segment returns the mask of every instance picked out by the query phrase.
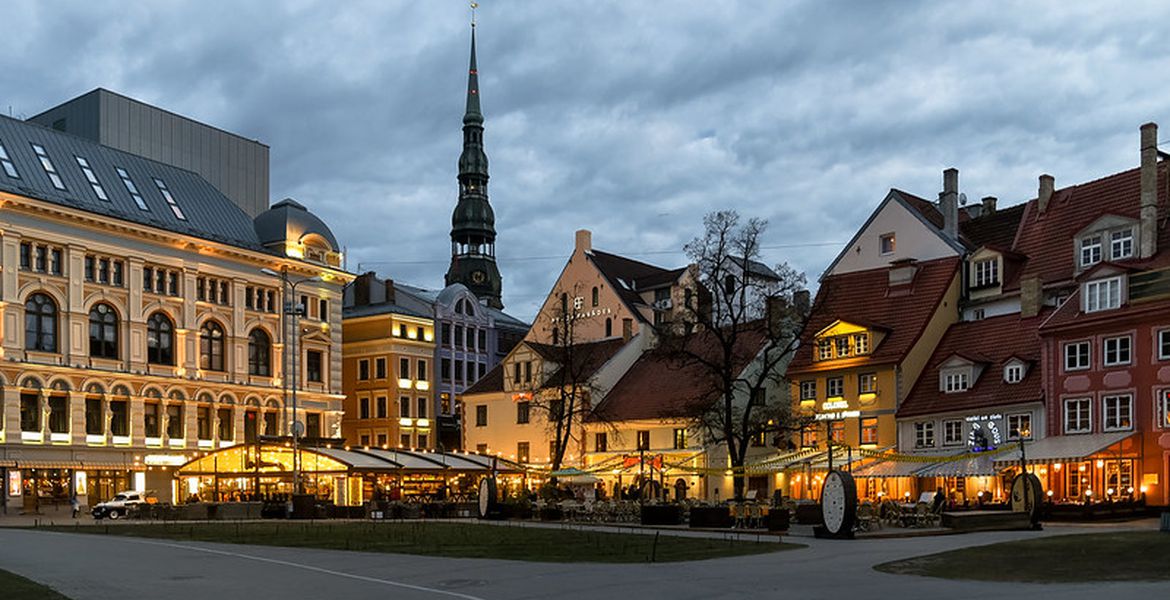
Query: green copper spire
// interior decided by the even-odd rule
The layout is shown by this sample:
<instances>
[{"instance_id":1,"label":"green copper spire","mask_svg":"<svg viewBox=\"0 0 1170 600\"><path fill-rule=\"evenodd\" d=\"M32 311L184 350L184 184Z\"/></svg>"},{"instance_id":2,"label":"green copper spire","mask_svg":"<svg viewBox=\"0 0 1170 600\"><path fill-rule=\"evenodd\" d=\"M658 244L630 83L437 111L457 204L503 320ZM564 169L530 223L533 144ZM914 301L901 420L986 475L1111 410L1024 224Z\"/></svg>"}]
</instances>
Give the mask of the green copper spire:
<instances>
[{"instance_id":1,"label":"green copper spire","mask_svg":"<svg viewBox=\"0 0 1170 600\"><path fill-rule=\"evenodd\" d=\"M479 124L483 124L483 116L481 112L479 94L476 59L475 26L473 22L472 27L471 47L469 73L465 115L464 122L466 124L474 123Z\"/></svg>"}]
</instances>

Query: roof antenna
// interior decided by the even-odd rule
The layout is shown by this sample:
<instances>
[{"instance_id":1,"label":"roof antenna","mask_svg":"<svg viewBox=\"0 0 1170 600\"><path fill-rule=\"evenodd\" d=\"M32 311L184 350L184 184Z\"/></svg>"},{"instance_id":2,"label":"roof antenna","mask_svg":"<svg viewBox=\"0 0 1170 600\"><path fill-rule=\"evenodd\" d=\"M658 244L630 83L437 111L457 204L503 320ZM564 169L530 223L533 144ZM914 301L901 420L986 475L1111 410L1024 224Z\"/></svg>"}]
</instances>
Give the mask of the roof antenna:
<instances>
[{"instance_id":1,"label":"roof antenna","mask_svg":"<svg viewBox=\"0 0 1170 600\"><path fill-rule=\"evenodd\" d=\"M471 26L474 28L476 25L476 12L475 12L479 5L477 2L470 2L471 16Z\"/></svg>"}]
</instances>

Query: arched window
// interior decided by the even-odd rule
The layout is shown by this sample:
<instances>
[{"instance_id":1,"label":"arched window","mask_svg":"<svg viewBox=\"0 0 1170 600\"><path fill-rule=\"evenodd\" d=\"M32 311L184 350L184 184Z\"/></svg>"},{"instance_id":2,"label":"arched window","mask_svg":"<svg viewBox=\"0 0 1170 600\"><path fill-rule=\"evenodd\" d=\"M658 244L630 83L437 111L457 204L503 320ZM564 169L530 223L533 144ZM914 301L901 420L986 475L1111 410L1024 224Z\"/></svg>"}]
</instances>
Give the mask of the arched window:
<instances>
[{"instance_id":1,"label":"arched window","mask_svg":"<svg viewBox=\"0 0 1170 600\"><path fill-rule=\"evenodd\" d=\"M266 377L271 376L271 347L270 336L262 329L258 327L252 330L249 335L249 374Z\"/></svg>"},{"instance_id":2,"label":"arched window","mask_svg":"<svg viewBox=\"0 0 1170 600\"><path fill-rule=\"evenodd\" d=\"M163 312L156 312L150 316L147 322L148 344L148 362L152 364L174 365L174 348L173 323Z\"/></svg>"},{"instance_id":3,"label":"arched window","mask_svg":"<svg viewBox=\"0 0 1170 600\"><path fill-rule=\"evenodd\" d=\"M612 337L612 318L607 318L605 322L605 337Z\"/></svg>"},{"instance_id":4,"label":"arched window","mask_svg":"<svg viewBox=\"0 0 1170 600\"><path fill-rule=\"evenodd\" d=\"M91 357L109 359L118 359L118 318L114 309L107 304L100 303L93 306L89 314L89 351Z\"/></svg>"},{"instance_id":5,"label":"arched window","mask_svg":"<svg viewBox=\"0 0 1170 600\"><path fill-rule=\"evenodd\" d=\"M592 307L597 307L599 304L599 289L596 285L592 289Z\"/></svg>"},{"instance_id":6,"label":"arched window","mask_svg":"<svg viewBox=\"0 0 1170 600\"><path fill-rule=\"evenodd\" d=\"M25 325L25 346L26 350L46 352L57 352L57 307L55 303L47 294L37 293L30 296L26 302Z\"/></svg>"},{"instance_id":7,"label":"arched window","mask_svg":"<svg viewBox=\"0 0 1170 600\"><path fill-rule=\"evenodd\" d=\"M220 371L225 371L224 360L224 331L221 325L214 321L206 321L200 329L200 368L205 370Z\"/></svg>"}]
</instances>

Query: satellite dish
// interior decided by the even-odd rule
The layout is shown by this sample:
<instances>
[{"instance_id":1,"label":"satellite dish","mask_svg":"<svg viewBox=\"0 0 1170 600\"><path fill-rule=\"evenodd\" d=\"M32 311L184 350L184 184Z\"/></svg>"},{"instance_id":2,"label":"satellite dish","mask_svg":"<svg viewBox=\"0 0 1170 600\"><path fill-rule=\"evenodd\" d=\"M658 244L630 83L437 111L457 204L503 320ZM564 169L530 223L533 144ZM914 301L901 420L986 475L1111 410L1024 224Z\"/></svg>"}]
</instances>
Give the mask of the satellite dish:
<instances>
[{"instance_id":1,"label":"satellite dish","mask_svg":"<svg viewBox=\"0 0 1170 600\"><path fill-rule=\"evenodd\" d=\"M967 203L967 197L965 193L960 193L959 196L959 204L965 206Z\"/></svg>"}]
</instances>

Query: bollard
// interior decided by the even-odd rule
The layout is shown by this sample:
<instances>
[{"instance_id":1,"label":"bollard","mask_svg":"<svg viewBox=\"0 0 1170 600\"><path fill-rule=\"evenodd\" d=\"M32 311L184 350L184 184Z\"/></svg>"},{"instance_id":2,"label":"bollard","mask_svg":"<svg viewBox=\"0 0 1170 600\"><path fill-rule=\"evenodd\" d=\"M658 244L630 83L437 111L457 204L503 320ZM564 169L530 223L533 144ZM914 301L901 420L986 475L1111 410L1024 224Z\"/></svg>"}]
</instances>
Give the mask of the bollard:
<instances>
[{"instance_id":1,"label":"bollard","mask_svg":"<svg viewBox=\"0 0 1170 600\"><path fill-rule=\"evenodd\" d=\"M1170 511L1166 512L1162 512L1160 522L1160 531L1164 533L1170 533Z\"/></svg>"}]
</instances>

